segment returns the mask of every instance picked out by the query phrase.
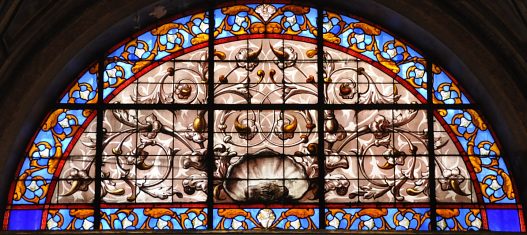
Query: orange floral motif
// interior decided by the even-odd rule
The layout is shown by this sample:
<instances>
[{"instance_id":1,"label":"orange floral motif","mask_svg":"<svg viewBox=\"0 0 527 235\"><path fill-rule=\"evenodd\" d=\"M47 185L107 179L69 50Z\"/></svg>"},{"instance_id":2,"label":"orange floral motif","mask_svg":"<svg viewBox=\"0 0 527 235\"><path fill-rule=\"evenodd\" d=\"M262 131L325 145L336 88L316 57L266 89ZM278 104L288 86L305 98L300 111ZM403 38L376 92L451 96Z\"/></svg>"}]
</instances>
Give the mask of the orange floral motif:
<instances>
[{"instance_id":1,"label":"orange floral motif","mask_svg":"<svg viewBox=\"0 0 527 235\"><path fill-rule=\"evenodd\" d=\"M221 217L229 218L233 218L237 216L241 216L248 217L250 214L247 212L241 209L220 209L219 208L218 213Z\"/></svg>"},{"instance_id":2,"label":"orange floral motif","mask_svg":"<svg viewBox=\"0 0 527 235\"><path fill-rule=\"evenodd\" d=\"M374 218L379 218L383 216L387 215L388 212L387 209L384 208L380 209L376 209L373 208L369 209L364 209L357 213L359 216L368 215Z\"/></svg>"},{"instance_id":3,"label":"orange floral motif","mask_svg":"<svg viewBox=\"0 0 527 235\"><path fill-rule=\"evenodd\" d=\"M89 209L72 209L70 212L71 215L77 218L81 219L85 219L89 217L89 216L93 216L93 210Z\"/></svg>"},{"instance_id":4,"label":"orange floral motif","mask_svg":"<svg viewBox=\"0 0 527 235\"><path fill-rule=\"evenodd\" d=\"M174 216L174 212L168 209L162 208L147 208L144 210L144 214L150 217L157 218L161 218L159 217L167 215L170 216Z\"/></svg>"},{"instance_id":5,"label":"orange floral motif","mask_svg":"<svg viewBox=\"0 0 527 235\"><path fill-rule=\"evenodd\" d=\"M307 218L314 215L314 209L291 209L284 212L284 215L285 217L290 216L295 216L299 218Z\"/></svg>"},{"instance_id":6,"label":"orange floral motif","mask_svg":"<svg viewBox=\"0 0 527 235\"><path fill-rule=\"evenodd\" d=\"M438 215L444 218L451 218L455 217L459 215L459 210L457 209L437 209L436 212Z\"/></svg>"}]
</instances>

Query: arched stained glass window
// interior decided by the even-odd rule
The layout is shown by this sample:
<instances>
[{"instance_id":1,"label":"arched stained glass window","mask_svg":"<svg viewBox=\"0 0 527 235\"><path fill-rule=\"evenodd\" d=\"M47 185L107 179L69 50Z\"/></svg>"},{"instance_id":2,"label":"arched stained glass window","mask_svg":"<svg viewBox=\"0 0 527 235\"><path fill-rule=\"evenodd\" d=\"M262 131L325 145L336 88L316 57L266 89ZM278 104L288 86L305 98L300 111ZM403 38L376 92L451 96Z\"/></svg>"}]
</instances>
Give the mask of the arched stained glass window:
<instances>
[{"instance_id":1,"label":"arched stained glass window","mask_svg":"<svg viewBox=\"0 0 527 235\"><path fill-rule=\"evenodd\" d=\"M275 4L227 4L216 9L172 19L155 25L115 46L97 61L87 67L59 99L57 109L51 110L21 156L4 215L4 230L47 230L196 229L228 230L244 229L445 230L525 231L522 208L498 141L476 106L454 78L407 43L379 27L359 18L315 7L279 3Z\"/></svg>"}]
</instances>

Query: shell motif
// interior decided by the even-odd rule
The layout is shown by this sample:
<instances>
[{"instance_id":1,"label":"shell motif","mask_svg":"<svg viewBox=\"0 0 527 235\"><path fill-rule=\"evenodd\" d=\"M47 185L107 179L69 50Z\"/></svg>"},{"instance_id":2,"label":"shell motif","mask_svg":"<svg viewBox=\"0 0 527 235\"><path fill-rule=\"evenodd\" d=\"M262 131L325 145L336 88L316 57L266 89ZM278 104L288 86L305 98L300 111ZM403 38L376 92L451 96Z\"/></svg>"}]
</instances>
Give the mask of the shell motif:
<instances>
[{"instance_id":1,"label":"shell motif","mask_svg":"<svg viewBox=\"0 0 527 235\"><path fill-rule=\"evenodd\" d=\"M226 180L224 182L224 188L227 194L235 201L245 201L274 202L284 200L297 200L303 197L309 187L309 183L307 179L307 175L304 168L290 157L281 155L271 150L264 150L252 155L246 155L237 162L229 167Z\"/></svg>"}]
</instances>

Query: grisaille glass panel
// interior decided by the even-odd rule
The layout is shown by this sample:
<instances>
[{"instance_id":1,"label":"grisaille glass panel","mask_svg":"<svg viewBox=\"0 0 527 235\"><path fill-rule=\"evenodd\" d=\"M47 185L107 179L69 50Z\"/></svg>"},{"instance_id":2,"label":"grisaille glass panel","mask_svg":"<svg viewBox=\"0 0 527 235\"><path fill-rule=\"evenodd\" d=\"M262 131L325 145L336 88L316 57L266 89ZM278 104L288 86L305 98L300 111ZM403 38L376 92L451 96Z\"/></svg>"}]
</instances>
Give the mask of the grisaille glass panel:
<instances>
[{"instance_id":1,"label":"grisaille glass panel","mask_svg":"<svg viewBox=\"0 0 527 235\"><path fill-rule=\"evenodd\" d=\"M313 201L313 196L315 192L311 186L311 180L318 176L317 163L312 155L316 153L318 139L314 123L317 118L317 112L313 110L216 110L214 127L215 135L214 149L216 158L216 167L215 176L217 184L215 188L215 200L220 202L224 200L246 202L282 202L290 200L304 202Z\"/></svg>"},{"instance_id":2,"label":"grisaille glass panel","mask_svg":"<svg viewBox=\"0 0 527 235\"><path fill-rule=\"evenodd\" d=\"M191 53L180 56L170 61L164 62L156 62L156 67L127 86L114 97L110 103L139 104L199 104L206 103L207 97L207 75L208 71L207 52L206 48Z\"/></svg>"},{"instance_id":3,"label":"grisaille glass panel","mask_svg":"<svg viewBox=\"0 0 527 235\"><path fill-rule=\"evenodd\" d=\"M317 74L316 51L312 44L280 39L255 39L257 40L239 41L232 43L221 44L215 46L215 53L219 55L215 61L215 103L223 103L277 104L284 103L317 103L316 78Z\"/></svg>"},{"instance_id":4,"label":"grisaille glass panel","mask_svg":"<svg viewBox=\"0 0 527 235\"><path fill-rule=\"evenodd\" d=\"M389 104L393 103L406 104L421 103L414 93L410 92L407 84L403 85L392 75L387 74L381 70L382 67L372 65L364 60L354 57L331 48L325 48L323 65L324 71L326 103L333 104Z\"/></svg>"},{"instance_id":5,"label":"grisaille glass panel","mask_svg":"<svg viewBox=\"0 0 527 235\"><path fill-rule=\"evenodd\" d=\"M107 110L105 123L112 123L114 128L108 129L102 146L109 146L103 157L103 171L102 192L103 200L107 202L120 202L125 200L129 202L169 202L192 201L204 201L206 192L203 186L207 180L202 160L206 154L207 128L206 111L202 110Z\"/></svg>"},{"instance_id":6,"label":"grisaille glass panel","mask_svg":"<svg viewBox=\"0 0 527 235\"><path fill-rule=\"evenodd\" d=\"M324 134L325 143L327 182L326 192L327 197L352 202L408 202L428 201L427 191L428 161L426 146L427 139L425 131L426 127L426 116L424 110L325 110Z\"/></svg>"}]
</instances>

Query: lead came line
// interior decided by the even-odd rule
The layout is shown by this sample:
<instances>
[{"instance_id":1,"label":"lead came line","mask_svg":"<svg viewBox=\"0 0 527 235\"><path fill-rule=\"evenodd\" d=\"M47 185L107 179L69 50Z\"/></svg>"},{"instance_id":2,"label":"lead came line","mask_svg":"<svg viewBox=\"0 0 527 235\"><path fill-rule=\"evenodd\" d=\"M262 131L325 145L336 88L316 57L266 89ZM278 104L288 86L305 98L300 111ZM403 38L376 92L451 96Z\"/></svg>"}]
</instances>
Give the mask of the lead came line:
<instances>
[{"instance_id":1,"label":"lead came line","mask_svg":"<svg viewBox=\"0 0 527 235\"><path fill-rule=\"evenodd\" d=\"M102 173L102 165L103 143L104 134L103 125L104 115L105 109L103 97L104 91L104 83L103 79L104 73L104 60L100 59L98 63L98 74L97 79L98 87L96 117L97 117L96 122L96 142L95 165L95 189L93 202L94 204L94 230L102 229L101 222L101 195Z\"/></svg>"},{"instance_id":2,"label":"lead came line","mask_svg":"<svg viewBox=\"0 0 527 235\"><path fill-rule=\"evenodd\" d=\"M431 103L433 103L433 83L432 62L427 60L426 72L427 70L427 82L428 80L427 89L427 106L428 106L427 110L428 134L427 132L428 144L427 146L429 166L428 164L429 174L428 181L429 179L430 217L431 231L437 231L437 211L436 213L437 205L436 197L435 166L435 160L434 137L434 109Z\"/></svg>"},{"instance_id":3,"label":"lead came line","mask_svg":"<svg viewBox=\"0 0 527 235\"><path fill-rule=\"evenodd\" d=\"M323 35L322 31L323 27L323 13L322 9L319 5L317 8L317 19L316 23L317 41L317 90L318 94L317 111L318 112L317 119L318 145L317 151L318 163L318 186L319 208L319 229L326 229L325 214L326 203L325 200L325 170L324 135L324 105L325 101L324 90L324 75L323 60L324 56L323 39Z\"/></svg>"},{"instance_id":4,"label":"lead came line","mask_svg":"<svg viewBox=\"0 0 527 235\"><path fill-rule=\"evenodd\" d=\"M213 196L214 188L214 181L215 157L213 149L214 145L214 110L213 106L214 100L214 36L215 24L214 11L215 1L209 1L208 20L209 20L208 45L208 76L207 85L208 83L207 92L207 114L208 120L207 131L208 135L207 140L207 153L206 157L207 173L207 229L210 230L214 229L213 226L213 220L214 200Z\"/></svg>"}]
</instances>

